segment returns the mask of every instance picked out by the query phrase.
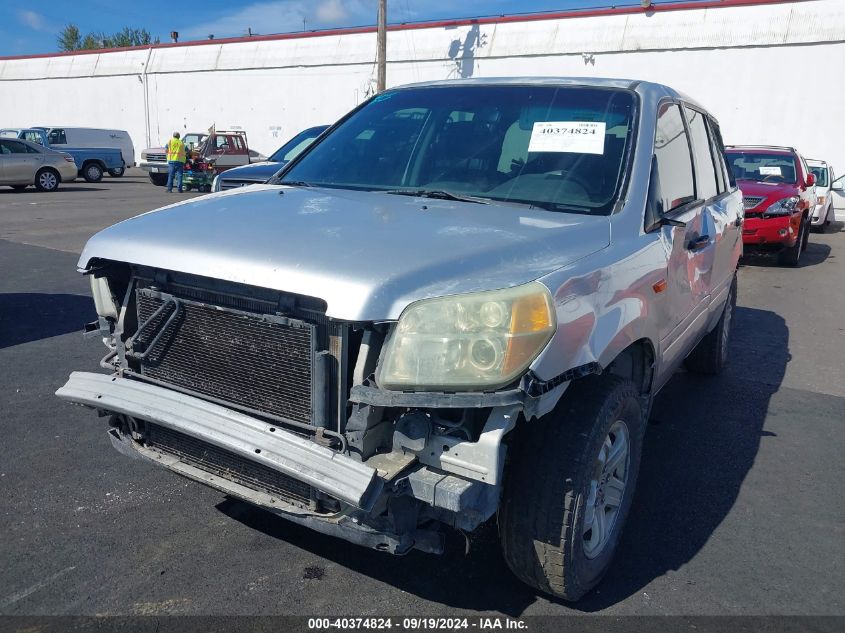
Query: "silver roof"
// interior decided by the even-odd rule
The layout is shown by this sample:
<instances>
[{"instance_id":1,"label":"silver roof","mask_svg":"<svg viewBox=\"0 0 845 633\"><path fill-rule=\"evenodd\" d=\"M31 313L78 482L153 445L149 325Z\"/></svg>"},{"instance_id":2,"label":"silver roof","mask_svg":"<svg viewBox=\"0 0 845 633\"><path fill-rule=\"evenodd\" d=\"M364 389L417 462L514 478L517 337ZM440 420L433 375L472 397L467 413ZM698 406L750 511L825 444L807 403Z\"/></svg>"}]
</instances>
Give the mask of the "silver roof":
<instances>
[{"instance_id":1,"label":"silver roof","mask_svg":"<svg viewBox=\"0 0 845 633\"><path fill-rule=\"evenodd\" d=\"M568 86L583 86L634 90L643 96L648 96L658 99L665 97L681 99L704 110L709 110L694 99L684 93L664 84L633 79L617 78L585 77L525 76L513 77L486 77L429 81L402 85L390 88L392 90L426 87L441 87L465 85L486 86L509 85Z\"/></svg>"}]
</instances>

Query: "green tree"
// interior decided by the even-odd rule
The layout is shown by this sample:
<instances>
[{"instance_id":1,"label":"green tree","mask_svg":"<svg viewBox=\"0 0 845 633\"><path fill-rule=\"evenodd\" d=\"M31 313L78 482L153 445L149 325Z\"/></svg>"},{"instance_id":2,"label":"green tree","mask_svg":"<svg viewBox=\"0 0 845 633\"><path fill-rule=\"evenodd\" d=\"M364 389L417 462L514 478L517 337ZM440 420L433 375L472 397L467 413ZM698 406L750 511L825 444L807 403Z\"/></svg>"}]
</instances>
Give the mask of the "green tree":
<instances>
[{"instance_id":1,"label":"green tree","mask_svg":"<svg viewBox=\"0 0 845 633\"><path fill-rule=\"evenodd\" d=\"M153 39L150 33L145 29L139 29L127 27L113 34L107 34L103 32L89 32L83 37L75 25L69 24L58 34L57 41L61 51L91 50L105 48L115 48L146 45L160 43L158 38Z\"/></svg>"},{"instance_id":2,"label":"green tree","mask_svg":"<svg viewBox=\"0 0 845 633\"><path fill-rule=\"evenodd\" d=\"M60 51L72 51L79 50L82 45L81 35L78 26L71 24L67 24L57 37L57 41Z\"/></svg>"}]
</instances>

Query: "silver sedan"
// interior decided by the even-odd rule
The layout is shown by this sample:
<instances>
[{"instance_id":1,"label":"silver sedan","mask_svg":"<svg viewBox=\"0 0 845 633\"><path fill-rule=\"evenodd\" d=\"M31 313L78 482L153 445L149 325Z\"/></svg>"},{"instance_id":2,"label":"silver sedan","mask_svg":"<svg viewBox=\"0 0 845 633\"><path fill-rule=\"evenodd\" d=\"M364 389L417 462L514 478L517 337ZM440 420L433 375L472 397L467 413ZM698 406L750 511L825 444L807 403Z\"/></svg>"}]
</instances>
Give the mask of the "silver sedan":
<instances>
[{"instance_id":1,"label":"silver sedan","mask_svg":"<svg viewBox=\"0 0 845 633\"><path fill-rule=\"evenodd\" d=\"M55 191L60 183L74 180L77 175L77 169L72 156L20 139L2 138L0 142L0 185L7 185L17 190L22 190L31 184L41 191Z\"/></svg>"}]
</instances>

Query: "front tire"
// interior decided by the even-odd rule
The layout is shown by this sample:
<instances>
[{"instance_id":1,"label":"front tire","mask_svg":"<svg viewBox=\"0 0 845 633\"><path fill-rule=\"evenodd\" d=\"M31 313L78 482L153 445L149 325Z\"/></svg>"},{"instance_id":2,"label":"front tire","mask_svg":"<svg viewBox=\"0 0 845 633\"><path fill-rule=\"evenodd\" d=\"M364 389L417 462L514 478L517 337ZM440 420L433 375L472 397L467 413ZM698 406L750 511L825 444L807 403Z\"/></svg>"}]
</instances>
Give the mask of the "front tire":
<instances>
[{"instance_id":1,"label":"front tire","mask_svg":"<svg viewBox=\"0 0 845 633\"><path fill-rule=\"evenodd\" d=\"M103 176L103 168L97 163L91 162L83 165L82 174L86 182L93 183L101 181Z\"/></svg>"},{"instance_id":2,"label":"front tire","mask_svg":"<svg viewBox=\"0 0 845 633\"><path fill-rule=\"evenodd\" d=\"M165 174L154 173L150 173L149 178L151 183L156 186L166 186L168 176Z\"/></svg>"},{"instance_id":3,"label":"front tire","mask_svg":"<svg viewBox=\"0 0 845 633\"><path fill-rule=\"evenodd\" d=\"M57 171L51 168L43 168L36 173L34 184L39 191L46 192L52 192L57 190L61 181L61 177Z\"/></svg>"},{"instance_id":4,"label":"front tire","mask_svg":"<svg viewBox=\"0 0 845 633\"><path fill-rule=\"evenodd\" d=\"M639 468L645 427L644 410L639 391L631 382L612 375L582 378L572 383L554 411L540 420L526 423L522 436L517 437L499 516L499 531L503 553L508 566L519 579L536 589L566 600L575 601L599 583L611 564L632 500Z\"/></svg>"},{"instance_id":5,"label":"front tire","mask_svg":"<svg viewBox=\"0 0 845 633\"><path fill-rule=\"evenodd\" d=\"M799 263L801 254L804 249L805 239L805 233L808 231L807 222L802 219L802 222L799 229L799 234L794 245L783 249L778 256L779 263L787 266L796 267Z\"/></svg>"},{"instance_id":6,"label":"front tire","mask_svg":"<svg viewBox=\"0 0 845 633\"><path fill-rule=\"evenodd\" d=\"M809 240L810 232L810 225L811 227L809 216L806 220L806 227L804 232L803 237L801 248L802 253L806 248Z\"/></svg>"},{"instance_id":7,"label":"front tire","mask_svg":"<svg viewBox=\"0 0 845 633\"><path fill-rule=\"evenodd\" d=\"M117 178L122 177L125 173L125 166L121 166L123 167L108 170L109 176Z\"/></svg>"},{"instance_id":8,"label":"front tire","mask_svg":"<svg viewBox=\"0 0 845 633\"><path fill-rule=\"evenodd\" d=\"M713 375L719 374L727 363L731 328L737 300L737 277L734 275L723 312L715 328L702 339L684 361L685 367L691 372Z\"/></svg>"}]
</instances>

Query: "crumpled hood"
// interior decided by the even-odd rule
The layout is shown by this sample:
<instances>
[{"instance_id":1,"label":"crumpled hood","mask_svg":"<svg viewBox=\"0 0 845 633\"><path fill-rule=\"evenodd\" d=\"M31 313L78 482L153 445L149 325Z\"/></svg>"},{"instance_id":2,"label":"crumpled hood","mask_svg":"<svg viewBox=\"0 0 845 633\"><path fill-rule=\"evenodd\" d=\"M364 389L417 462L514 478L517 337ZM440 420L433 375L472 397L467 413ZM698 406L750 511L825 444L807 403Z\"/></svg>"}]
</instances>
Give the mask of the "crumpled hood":
<instances>
[{"instance_id":1,"label":"crumpled hood","mask_svg":"<svg viewBox=\"0 0 845 633\"><path fill-rule=\"evenodd\" d=\"M800 190L796 184L778 183L770 183L746 180L738 180L737 184L741 189L743 196L750 197L761 197L764 199L752 209L756 211L758 207L764 209L779 200L793 196L800 195ZM752 211L750 208L745 211Z\"/></svg>"},{"instance_id":2,"label":"crumpled hood","mask_svg":"<svg viewBox=\"0 0 845 633\"><path fill-rule=\"evenodd\" d=\"M508 287L529 282L609 245L610 227L609 217L551 212L506 204L482 204L426 199L375 192L257 185L185 201L123 221L92 236L78 262L83 269L95 258L126 262L318 297L328 302L328 316L351 320L395 320L407 304L422 298Z\"/></svg>"}]
</instances>

